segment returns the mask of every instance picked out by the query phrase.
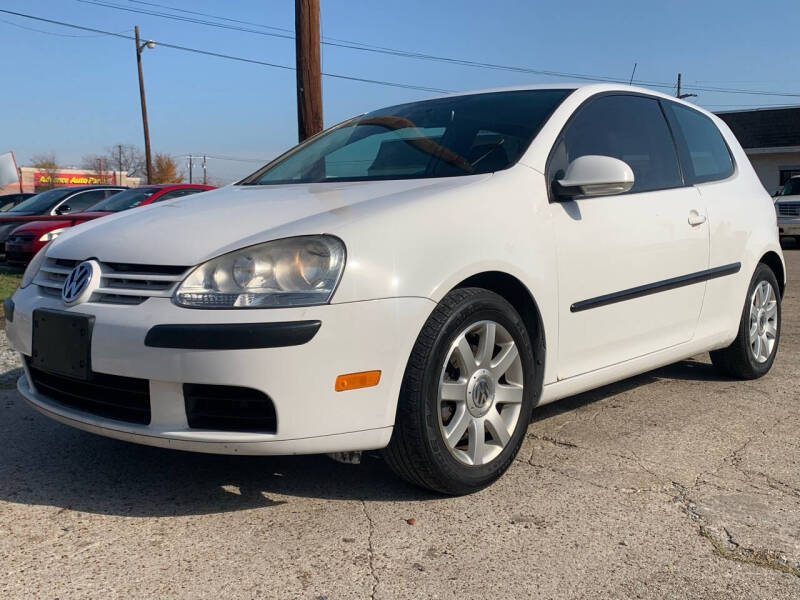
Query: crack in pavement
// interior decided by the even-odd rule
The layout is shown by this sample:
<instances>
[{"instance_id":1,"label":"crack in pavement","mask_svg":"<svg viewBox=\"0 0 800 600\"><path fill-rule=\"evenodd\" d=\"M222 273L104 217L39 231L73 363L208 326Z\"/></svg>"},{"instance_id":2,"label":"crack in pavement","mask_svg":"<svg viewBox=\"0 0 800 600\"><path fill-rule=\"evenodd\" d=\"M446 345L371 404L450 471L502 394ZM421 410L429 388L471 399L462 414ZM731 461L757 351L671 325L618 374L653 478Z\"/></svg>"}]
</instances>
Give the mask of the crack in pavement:
<instances>
[{"instance_id":1,"label":"crack in pavement","mask_svg":"<svg viewBox=\"0 0 800 600\"><path fill-rule=\"evenodd\" d=\"M747 547L738 542L731 531L723 525L713 525L703 516L691 494L702 484L725 491L706 478L716 476L726 465L740 473L749 481L755 477L763 478L767 486L792 497L800 496L800 489L771 477L765 473L754 471L742 466L746 450L758 437L767 437L770 427L758 428L756 433L737 445L723 457L718 466L710 470L698 472L691 486L687 487L676 481L669 481L648 466L633 449L624 444L627 455L613 453L609 454L635 463L640 469L664 485L658 487L642 488L625 488L600 483L580 477L550 465L535 463L536 448L532 448L527 460L517 459L516 461L537 469L546 470L571 480L600 489L616 493L668 493L670 486L678 492L672 496L672 501L677 503L697 527L698 534L709 542L712 552L722 559L758 566L800 577L800 561L794 560L781 551L767 548ZM570 441L544 434L529 433L527 438L552 444L558 447L581 450L587 449ZM606 407L600 406L587 420L601 436L611 439L607 431L596 420Z\"/></svg>"},{"instance_id":2,"label":"crack in pavement","mask_svg":"<svg viewBox=\"0 0 800 600\"><path fill-rule=\"evenodd\" d=\"M698 512L696 502L689 497L690 492L696 487L697 483L690 488L685 487L677 482L671 482L679 492L673 499L680 504L683 510L697 525L699 529L698 534L707 540L711 545L713 552L723 559L759 566L800 577L800 561L791 560L781 551L762 548L751 548L743 546L735 540L731 532L724 526L714 527L708 524L703 516Z\"/></svg>"},{"instance_id":3,"label":"crack in pavement","mask_svg":"<svg viewBox=\"0 0 800 600\"><path fill-rule=\"evenodd\" d=\"M361 503L365 518L367 519L368 525L368 545L367 549L368 555L368 563L372 580L370 599L375 600L379 579L377 575L374 563L374 547L373 543L374 527L374 522L367 509L366 501L361 498Z\"/></svg>"},{"instance_id":4,"label":"crack in pavement","mask_svg":"<svg viewBox=\"0 0 800 600\"><path fill-rule=\"evenodd\" d=\"M540 435L532 433L528 433L526 437L535 440L548 442L554 445L562 447L573 448L577 449L581 447L576 444L567 440L563 440L553 437L545 435Z\"/></svg>"}]
</instances>

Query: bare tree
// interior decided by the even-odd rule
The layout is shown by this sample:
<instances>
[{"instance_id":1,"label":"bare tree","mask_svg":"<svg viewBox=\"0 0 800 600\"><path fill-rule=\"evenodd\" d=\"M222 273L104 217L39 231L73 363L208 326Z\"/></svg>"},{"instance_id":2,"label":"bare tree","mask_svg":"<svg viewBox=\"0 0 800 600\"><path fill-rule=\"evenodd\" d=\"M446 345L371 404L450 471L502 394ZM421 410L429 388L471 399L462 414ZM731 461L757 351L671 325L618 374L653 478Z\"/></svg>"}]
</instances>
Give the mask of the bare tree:
<instances>
[{"instance_id":1,"label":"bare tree","mask_svg":"<svg viewBox=\"0 0 800 600\"><path fill-rule=\"evenodd\" d=\"M106 169L114 171L121 171L128 176L143 176L145 172L145 159L142 150L137 146L130 144L117 144L106 148L104 157L104 164Z\"/></svg>"},{"instance_id":2,"label":"bare tree","mask_svg":"<svg viewBox=\"0 0 800 600\"><path fill-rule=\"evenodd\" d=\"M56 186L56 181L55 181L59 166L54 153L50 152L33 155L30 160L31 165L40 171L45 173L47 177L47 181L41 186L50 189Z\"/></svg>"},{"instance_id":3,"label":"bare tree","mask_svg":"<svg viewBox=\"0 0 800 600\"><path fill-rule=\"evenodd\" d=\"M108 159L105 155L97 154L86 154L82 156L80 163L80 168L93 171L99 169L99 164L102 164L102 168L104 172L110 169L111 167L108 163ZM101 163L97 162L101 160Z\"/></svg>"}]
</instances>

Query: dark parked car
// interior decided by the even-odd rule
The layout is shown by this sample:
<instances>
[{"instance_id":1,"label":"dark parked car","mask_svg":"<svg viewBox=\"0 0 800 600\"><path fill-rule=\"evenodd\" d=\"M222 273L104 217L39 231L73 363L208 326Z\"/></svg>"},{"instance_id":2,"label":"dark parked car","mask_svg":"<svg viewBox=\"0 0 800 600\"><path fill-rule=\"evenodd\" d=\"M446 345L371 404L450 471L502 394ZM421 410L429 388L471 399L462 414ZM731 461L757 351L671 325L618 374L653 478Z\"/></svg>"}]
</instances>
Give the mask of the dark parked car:
<instances>
[{"instance_id":1,"label":"dark parked car","mask_svg":"<svg viewBox=\"0 0 800 600\"><path fill-rule=\"evenodd\" d=\"M0 248L4 249L5 241L13 230L23 223L33 221L47 215L63 215L73 212L80 212L101 201L128 188L122 186L98 185L94 186L76 186L55 188L38 194L23 201L7 211L0 214Z\"/></svg>"},{"instance_id":2,"label":"dark parked car","mask_svg":"<svg viewBox=\"0 0 800 600\"><path fill-rule=\"evenodd\" d=\"M16 193L10 194L0 195L0 212L4 212L7 211L36 194L32 193Z\"/></svg>"}]
</instances>

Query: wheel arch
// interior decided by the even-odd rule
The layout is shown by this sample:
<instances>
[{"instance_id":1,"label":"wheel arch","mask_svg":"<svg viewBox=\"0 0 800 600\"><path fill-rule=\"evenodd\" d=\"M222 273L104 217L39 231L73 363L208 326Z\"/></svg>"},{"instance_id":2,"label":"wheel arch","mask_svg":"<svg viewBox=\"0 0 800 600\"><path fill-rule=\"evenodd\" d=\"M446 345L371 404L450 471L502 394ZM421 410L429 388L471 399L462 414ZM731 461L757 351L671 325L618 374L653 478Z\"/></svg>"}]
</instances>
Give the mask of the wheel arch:
<instances>
[{"instance_id":1,"label":"wheel arch","mask_svg":"<svg viewBox=\"0 0 800 600\"><path fill-rule=\"evenodd\" d=\"M513 306L523 319L534 352L536 367L535 396L538 402L541 396L544 377L546 350L546 342L544 324L539 306L529 289L517 277L501 271L484 271L470 276L457 284L453 289L469 287L477 287L489 290L501 296Z\"/></svg>"},{"instance_id":2,"label":"wheel arch","mask_svg":"<svg viewBox=\"0 0 800 600\"><path fill-rule=\"evenodd\" d=\"M784 294L786 285L785 272L785 267L779 254L774 251L770 250L759 259L759 263L762 263L768 266L774 273L778 282L781 298Z\"/></svg>"}]
</instances>

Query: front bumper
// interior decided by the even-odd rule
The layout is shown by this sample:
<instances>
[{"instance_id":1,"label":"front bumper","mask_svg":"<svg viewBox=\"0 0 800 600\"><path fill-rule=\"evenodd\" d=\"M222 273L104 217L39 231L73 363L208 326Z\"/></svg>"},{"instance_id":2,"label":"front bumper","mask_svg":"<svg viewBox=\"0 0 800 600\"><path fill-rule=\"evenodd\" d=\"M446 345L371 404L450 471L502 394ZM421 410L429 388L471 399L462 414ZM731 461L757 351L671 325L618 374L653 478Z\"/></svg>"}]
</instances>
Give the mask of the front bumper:
<instances>
[{"instance_id":1,"label":"front bumper","mask_svg":"<svg viewBox=\"0 0 800 600\"><path fill-rule=\"evenodd\" d=\"M783 236L796 236L800 235L800 217L779 217L777 219L779 234Z\"/></svg>"},{"instance_id":2,"label":"front bumper","mask_svg":"<svg viewBox=\"0 0 800 600\"><path fill-rule=\"evenodd\" d=\"M316 453L374 449L385 446L390 439L402 377L414 341L436 303L425 298L398 298L288 309L195 310L176 307L169 299L153 298L134 306L88 303L66 308L59 299L41 295L34 284L14 295L14 319L6 324L11 345L24 356L31 356L32 310L43 308L95 315L90 361L95 372L149 380L151 420L146 426L101 417L68 407L36 391L27 372L17 385L20 392L38 411L64 423L102 435L150 445L213 453L272 454ZM150 347L144 343L147 334L155 325L271 323L320 320L320 329L307 343L285 347L220 350ZM256 389L273 399L277 420L276 434L192 429L188 426L183 395L184 383L238 386ZM382 371L378 386L343 392L333 391L337 375L370 370Z\"/></svg>"}]
</instances>

